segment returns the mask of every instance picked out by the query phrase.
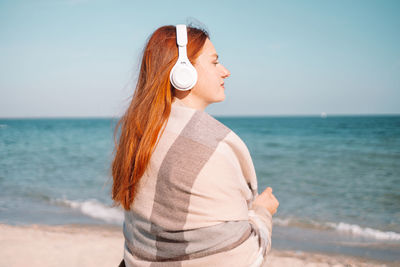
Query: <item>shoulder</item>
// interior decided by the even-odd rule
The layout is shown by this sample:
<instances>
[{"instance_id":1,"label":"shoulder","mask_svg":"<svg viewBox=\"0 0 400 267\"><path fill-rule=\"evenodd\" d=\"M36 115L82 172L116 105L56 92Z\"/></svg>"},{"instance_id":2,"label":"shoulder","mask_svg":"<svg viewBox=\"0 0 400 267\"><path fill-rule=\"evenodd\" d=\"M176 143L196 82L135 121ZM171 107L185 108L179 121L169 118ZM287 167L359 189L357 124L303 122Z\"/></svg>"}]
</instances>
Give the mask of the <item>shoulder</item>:
<instances>
[{"instance_id":1,"label":"shoulder","mask_svg":"<svg viewBox=\"0 0 400 267\"><path fill-rule=\"evenodd\" d=\"M179 144L180 149L191 149L191 151L187 151L194 154L197 150L202 153L206 150L216 151L229 156L230 159L232 156L246 159L250 157L249 152L246 145L240 137L230 128L215 118L211 115L204 111L194 109L184 106L173 105L171 111L166 131L172 132L176 137L175 141Z\"/></svg>"},{"instance_id":2,"label":"shoulder","mask_svg":"<svg viewBox=\"0 0 400 267\"><path fill-rule=\"evenodd\" d=\"M170 115L166 129L166 131L172 131L179 135L179 137L208 146L216 147L227 135L233 132L230 128L225 125L206 112L186 107L178 106L173 106Z\"/></svg>"}]
</instances>

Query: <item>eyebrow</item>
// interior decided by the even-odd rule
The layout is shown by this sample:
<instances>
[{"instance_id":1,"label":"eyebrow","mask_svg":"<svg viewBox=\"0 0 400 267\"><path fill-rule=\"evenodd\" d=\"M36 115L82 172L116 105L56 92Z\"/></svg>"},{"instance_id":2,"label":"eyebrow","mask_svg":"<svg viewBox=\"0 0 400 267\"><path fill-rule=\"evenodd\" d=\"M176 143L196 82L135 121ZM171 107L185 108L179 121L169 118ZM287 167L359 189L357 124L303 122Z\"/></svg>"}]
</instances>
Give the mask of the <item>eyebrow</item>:
<instances>
[{"instance_id":1,"label":"eyebrow","mask_svg":"<svg viewBox=\"0 0 400 267\"><path fill-rule=\"evenodd\" d=\"M212 54L210 55L216 57L217 60L218 58L218 54L214 53L216 54Z\"/></svg>"}]
</instances>

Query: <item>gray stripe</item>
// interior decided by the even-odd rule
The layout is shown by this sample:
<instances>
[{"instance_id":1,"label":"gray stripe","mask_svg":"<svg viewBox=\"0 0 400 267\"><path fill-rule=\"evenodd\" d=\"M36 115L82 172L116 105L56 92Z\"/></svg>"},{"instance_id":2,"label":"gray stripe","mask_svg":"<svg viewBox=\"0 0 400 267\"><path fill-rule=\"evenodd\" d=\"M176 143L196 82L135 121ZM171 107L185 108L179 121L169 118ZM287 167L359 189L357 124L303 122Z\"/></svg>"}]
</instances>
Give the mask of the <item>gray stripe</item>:
<instances>
[{"instance_id":1,"label":"gray stripe","mask_svg":"<svg viewBox=\"0 0 400 267\"><path fill-rule=\"evenodd\" d=\"M132 255L143 260L164 262L169 261L178 261L202 257L220 252L229 250L239 245L243 242L248 239L253 230L248 221L231 221L218 224L213 226L190 230L176 232L159 229L159 236L162 236L163 241L157 240L157 242L165 242L164 246L172 247L176 242L187 242L188 246L186 250L185 254L173 257L161 259L157 259L156 249L152 244L156 243L157 236L150 235L146 232L147 226L140 223L136 224L134 228L124 226L124 234L126 229L129 235L125 235L126 241L126 246ZM184 240L180 240L184 234ZM143 225L146 229L141 228Z\"/></svg>"},{"instance_id":2,"label":"gray stripe","mask_svg":"<svg viewBox=\"0 0 400 267\"><path fill-rule=\"evenodd\" d=\"M125 211L125 218L123 226L123 233L127 244L126 245L131 253L133 255L139 258L154 261L156 258L156 251L155 245L156 241L154 236L150 233L151 226L149 221L139 216L135 213L130 211Z\"/></svg>"},{"instance_id":3,"label":"gray stripe","mask_svg":"<svg viewBox=\"0 0 400 267\"><path fill-rule=\"evenodd\" d=\"M188 246L188 242L185 238L184 232L181 231L186 222L190 200L192 187L196 178L203 167L209 159L215 150L218 144L231 130L205 112L201 111L196 111L192 117L173 144L167 153L161 165L157 179L154 202L150 221L154 223L151 228L151 233L157 237L156 248L157 248L156 259L161 261L186 255L186 250ZM161 229L158 225L162 225L167 229ZM165 233L172 233L171 235Z\"/></svg>"},{"instance_id":4,"label":"gray stripe","mask_svg":"<svg viewBox=\"0 0 400 267\"><path fill-rule=\"evenodd\" d=\"M197 229L192 232L185 232L185 239L190 241L187 250L187 255L182 257L181 260L191 259L205 256L229 250L239 245L249 238L252 231L252 229L248 221L229 221L231 222L226 222L210 227Z\"/></svg>"}]
</instances>

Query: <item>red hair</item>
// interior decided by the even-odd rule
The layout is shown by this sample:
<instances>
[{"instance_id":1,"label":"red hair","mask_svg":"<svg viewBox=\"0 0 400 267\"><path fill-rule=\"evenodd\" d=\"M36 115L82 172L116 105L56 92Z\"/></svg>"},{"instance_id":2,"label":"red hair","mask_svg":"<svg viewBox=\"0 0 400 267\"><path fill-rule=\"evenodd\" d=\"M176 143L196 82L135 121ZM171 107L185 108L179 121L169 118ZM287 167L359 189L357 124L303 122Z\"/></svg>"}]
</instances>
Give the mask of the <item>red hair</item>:
<instances>
[{"instance_id":1,"label":"red hair","mask_svg":"<svg viewBox=\"0 0 400 267\"><path fill-rule=\"evenodd\" d=\"M144 48L136 88L129 106L124 114L117 123L114 130L114 141L115 145L113 153L115 155L112 164L113 183L112 188L112 197L115 206L121 204L125 210L129 210L135 198L138 183L146 169L159 137L163 132L171 110L171 105L175 90L169 79L170 71L178 59L178 48L176 42L176 27L171 25L158 28L149 38ZM187 55L193 66L200 53L209 35L205 30L187 26L188 36ZM115 136L121 126L119 141Z\"/></svg>"}]
</instances>

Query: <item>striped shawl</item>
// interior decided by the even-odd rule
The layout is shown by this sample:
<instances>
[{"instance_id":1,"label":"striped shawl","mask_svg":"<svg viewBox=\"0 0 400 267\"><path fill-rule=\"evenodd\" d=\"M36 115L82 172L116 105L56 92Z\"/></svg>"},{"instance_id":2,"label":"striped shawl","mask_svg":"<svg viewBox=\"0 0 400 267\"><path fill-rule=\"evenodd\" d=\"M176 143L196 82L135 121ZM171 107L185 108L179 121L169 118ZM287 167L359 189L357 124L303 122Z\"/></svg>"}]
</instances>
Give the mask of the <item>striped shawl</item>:
<instances>
[{"instance_id":1,"label":"striped shawl","mask_svg":"<svg viewBox=\"0 0 400 267\"><path fill-rule=\"evenodd\" d=\"M125 212L123 231L125 239L124 252L124 259L126 266L250 266L262 266L271 247L272 217L269 211L261 206L251 205L257 194L257 178L251 157L245 143L230 129L204 111L197 110L187 106L180 100L175 98L171 108L171 113L164 132L159 138L159 142L151 157L149 165L139 183L138 192L130 210Z\"/></svg>"}]
</instances>

